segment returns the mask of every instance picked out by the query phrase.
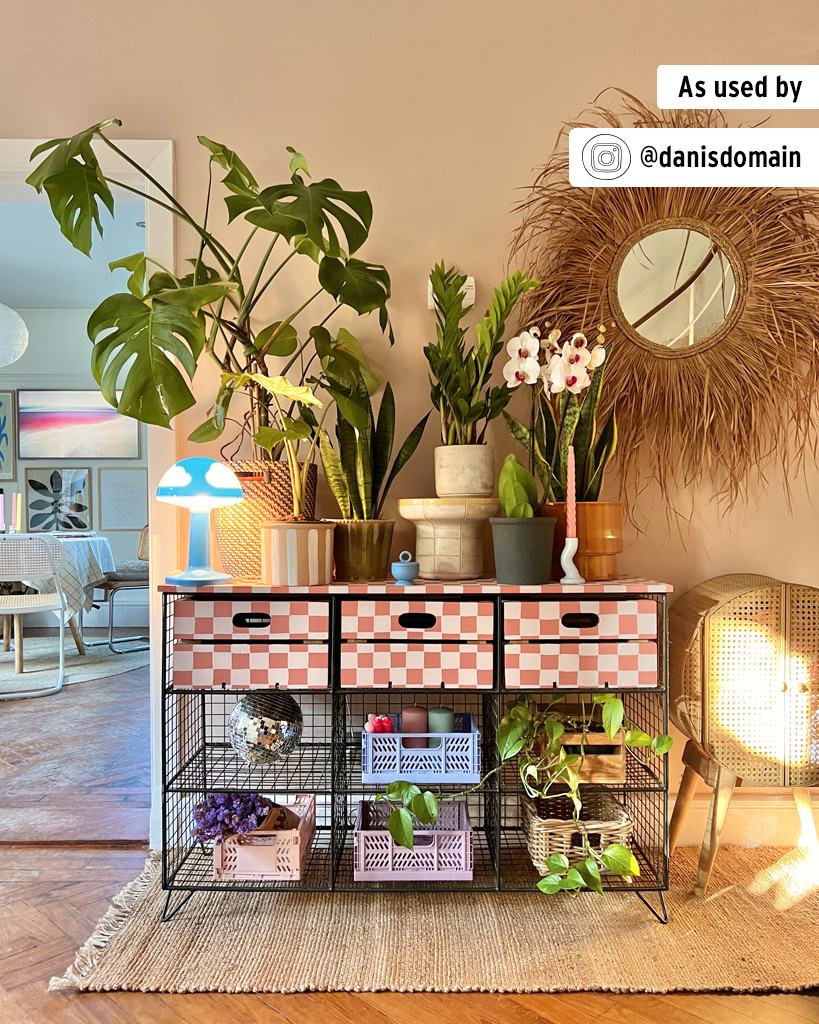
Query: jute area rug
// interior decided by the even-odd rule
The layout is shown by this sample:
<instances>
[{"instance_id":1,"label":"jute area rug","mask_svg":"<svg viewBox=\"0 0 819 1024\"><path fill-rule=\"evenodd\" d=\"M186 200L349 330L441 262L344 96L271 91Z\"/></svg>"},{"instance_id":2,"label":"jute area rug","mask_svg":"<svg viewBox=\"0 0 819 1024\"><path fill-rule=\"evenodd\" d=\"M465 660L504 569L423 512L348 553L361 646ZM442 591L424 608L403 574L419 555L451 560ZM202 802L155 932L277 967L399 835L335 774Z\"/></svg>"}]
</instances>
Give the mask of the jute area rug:
<instances>
[{"instance_id":1,"label":"jute area rug","mask_svg":"<svg viewBox=\"0 0 819 1024\"><path fill-rule=\"evenodd\" d=\"M58 641L56 637L25 636L23 645L24 659L24 673L15 673L13 650L4 653L0 646L0 695L9 695L22 692L51 689L56 683L58 668ZM131 671L149 664L149 651L128 652L118 655L105 646L87 648L86 654L82 656L77 652L72 638L67 635L65 643L65 668L64 685L89 681Z\"/></svg>"},{"instance_id":2,"label":"jute area rug","mask_svg":"<svg viewBox=\"0 0 819 1024\"><path fill-rule=\"evenodd\" d=\"M122 892L63 978L52 979L51 989L164 992L434 991L551 992L596 991L661 993L673 991L789 992L819 985L819 865L801 850L721 848L705 899L691 894L698 849L681 849L675 853L668 926L655 921L635 895L621 894L546 897L536 892L519 894L405 894L197 893L170 923L159 923L163 899L156 858L150 859L143 874Z\"/></svg>"}]
</instances>

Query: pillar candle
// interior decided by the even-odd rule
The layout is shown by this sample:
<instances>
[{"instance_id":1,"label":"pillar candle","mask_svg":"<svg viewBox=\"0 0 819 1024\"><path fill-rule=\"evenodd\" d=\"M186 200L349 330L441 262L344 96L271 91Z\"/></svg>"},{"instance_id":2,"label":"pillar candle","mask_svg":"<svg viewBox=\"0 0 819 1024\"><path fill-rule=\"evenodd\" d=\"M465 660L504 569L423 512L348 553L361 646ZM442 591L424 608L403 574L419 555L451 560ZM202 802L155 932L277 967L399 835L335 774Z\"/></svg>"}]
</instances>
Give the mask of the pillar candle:
<instances>
[{"instance_id":1,"label":"pillar candle","mask_svg":"<svg viewBox=\"0 0 819 1024\"><path fill-rule=\"evenodd\" d=\"M454 713L452 709L443 707L437 707L435 708L430 708L428 714L428 732L435 733L452 733L455 731L454 720ZM441 744L440 740L429 739L428 744L430 748L438 748Z\"/></svg>"},{"instance_id":2,"label":"pillar candle","mask_svg":"<svg viewBox=\"0 0 819 1024\"><path fill-rule=\"evenodd\" d=\"M428 729L428 713L425 707L413 705L402 708L401 719L401 733L426 733ZM426 748L428 744L427 737L417 737L403 740L402 745L406 748Z\"/></svg>"},{"instance_id":3,"label":"pillar candle","mask_svg":"<svg viewBox=\"0 0 819 1024\"><path fill-rule=\"evenodd\" d=\"M575 458L573 446L569 446L568 450L567 471L566 504L566 538L577 538L576 502Z\"/></svg>"}]
</instances>

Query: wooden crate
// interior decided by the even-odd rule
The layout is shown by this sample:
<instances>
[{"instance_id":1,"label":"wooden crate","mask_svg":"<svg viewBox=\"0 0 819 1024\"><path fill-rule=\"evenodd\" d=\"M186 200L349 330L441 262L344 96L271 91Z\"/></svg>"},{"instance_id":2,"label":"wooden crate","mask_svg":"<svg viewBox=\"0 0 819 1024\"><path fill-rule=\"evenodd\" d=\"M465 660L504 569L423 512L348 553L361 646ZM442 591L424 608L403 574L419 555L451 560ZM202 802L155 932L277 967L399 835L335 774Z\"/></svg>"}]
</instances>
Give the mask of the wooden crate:
<instances>
[{"instance_id":1,"label":"wooden crate","mask_svg":"<svg viewBox=\"0 0 819 1024\"><path fill-rule=\"evenodd\" d=\"M582 744L584 755L579 771L581 783L612 784L624 784L626 779L626 762L625 733L621 730L616 733L612 741L603 731L586 731L585 736L580 732L565 732L560 738L560 743L567 749L567 753L580 754ZM581 705L566 704L557 705L555 709L562 716L577 719L584 719L583 709ZM601 706L585 706L585 718L595 723L598 727L601 720Z\"/></svg>"}]
</instances>

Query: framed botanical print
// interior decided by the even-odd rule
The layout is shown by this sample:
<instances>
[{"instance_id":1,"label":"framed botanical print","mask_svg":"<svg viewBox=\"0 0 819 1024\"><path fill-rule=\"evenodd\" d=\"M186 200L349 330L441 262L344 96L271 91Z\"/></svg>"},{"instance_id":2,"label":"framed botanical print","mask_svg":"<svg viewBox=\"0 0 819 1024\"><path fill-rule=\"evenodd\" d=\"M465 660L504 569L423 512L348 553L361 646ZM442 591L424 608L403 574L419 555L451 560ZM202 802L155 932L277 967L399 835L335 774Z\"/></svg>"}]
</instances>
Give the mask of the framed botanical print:
<instances>
[{"instance_id":1,"label":"framed botanical print","mask_svg":"<svg viewBox=\"0 0 819 1024\"><path fill-rule=\"evenodd\" d=\"M27 528L30 533L51 531L68 532L86 532L91 530L91 470L87 468L33 469L28 467L25 472L26 492Z\"/></svg>"},{"instance_id":2,"label":"framed botanical print","mask_svg":"<svg viewBox=\"0 0 819 1024\"><path fill-rule=\"evenodd\" d=\"M16 421L14 413L14 391L1 391L0 396L0 481L15 479L16 472L15 461L15 436Z\"/></svg>"},{"instance_id":3,"label":"framed botanical print","mask_svg":"<svg viewBox=\"0 0 819 1024\"><path fill-rule=\"evenodd\" d=\"M93 390L58 391L54 390L21 390L17 392L18 415L18 454L20 459L139 459L139 423L132 418L121 415L106 402L99 391Z\"/></svg>"}]
</instances>

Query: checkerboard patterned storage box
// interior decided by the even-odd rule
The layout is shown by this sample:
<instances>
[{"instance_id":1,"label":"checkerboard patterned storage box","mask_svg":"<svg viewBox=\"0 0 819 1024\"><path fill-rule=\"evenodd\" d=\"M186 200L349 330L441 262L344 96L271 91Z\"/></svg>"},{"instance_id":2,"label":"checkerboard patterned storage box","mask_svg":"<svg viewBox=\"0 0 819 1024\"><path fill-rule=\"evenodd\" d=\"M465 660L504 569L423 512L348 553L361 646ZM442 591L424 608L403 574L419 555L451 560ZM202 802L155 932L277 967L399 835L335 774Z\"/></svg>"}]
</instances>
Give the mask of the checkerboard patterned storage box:
<instances>
[{"instance_id":1,"label":"checkerboard patterned storage box","mask_svg":"<svg viewBox=\"0 0 819 1024\"><path fill-rule=\"evenodd\" d=\"M258 644L192 644L178 643L173 650L173 684L176 689L206 690L227 688L237 690L264 689L304 689L327 690L329 683L329 653L327 644L262 645Z\"/></svg>"},{"instance_id":2,"label":"checkerboard patterned storage box","mask_svg":"<svg viewBox=\"0 0 819 1024\"><path fill-rule=\"evenodd\" d=\"M341 688L366 689L388 688L451 689L467 690L491 689L493 685L493 647L489 645L459 645L383 644L341 644Z\"/></svg>"},{"instance_id":3,"label":"checkerboard patterned storage box","mask_svg":"<svg viewBox=\"0 0 819 1024\"><path fill-rule=\"evenodd\" d=\"M596 644L592 643L528 644L507 644L504 653L506 687L510 689L538 689L556 686L560 688L623 688L654 687L658 685L657 647L654 642Z\"/></svg>"}]
</instances>

